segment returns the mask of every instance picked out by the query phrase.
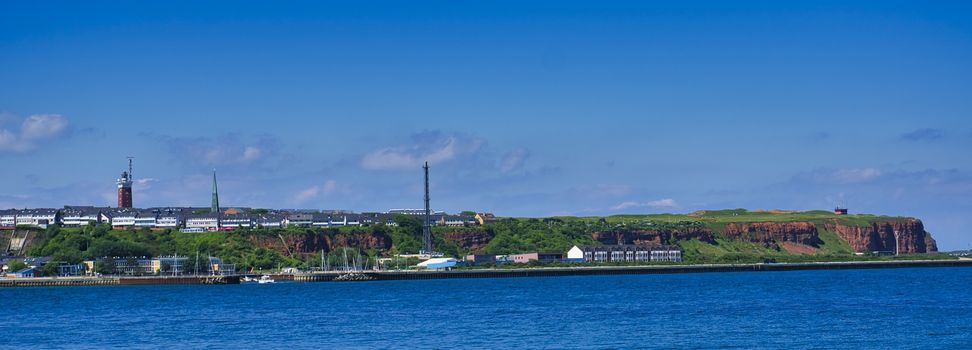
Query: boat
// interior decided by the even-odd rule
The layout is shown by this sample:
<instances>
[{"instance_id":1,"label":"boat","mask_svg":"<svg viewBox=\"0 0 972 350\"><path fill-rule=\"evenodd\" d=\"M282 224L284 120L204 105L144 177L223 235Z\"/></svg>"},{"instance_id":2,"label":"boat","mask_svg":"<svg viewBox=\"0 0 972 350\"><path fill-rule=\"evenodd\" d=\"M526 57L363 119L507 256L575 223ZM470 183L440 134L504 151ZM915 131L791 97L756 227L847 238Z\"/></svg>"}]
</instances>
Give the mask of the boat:
<instances>
[{"instance_id":1,"label":"boat","mask_svg":"<svg viewBox=\"0 0 972 350\"><path fill-rule=\"evenodd\" d=\"M274 283L276 282L268 275L262 275L257 281L259 284Z\"/></svg>"},{"instance_id":2,"label":"boat","mask_svg":"<svg viewBox=\"0 0 972 350\"><path fill-rule=\"evenodd\" d=\"M247 276L243 276L241 280L243 282L255 282L258 280L255 278Z\"/></svg>"}]
</instances>

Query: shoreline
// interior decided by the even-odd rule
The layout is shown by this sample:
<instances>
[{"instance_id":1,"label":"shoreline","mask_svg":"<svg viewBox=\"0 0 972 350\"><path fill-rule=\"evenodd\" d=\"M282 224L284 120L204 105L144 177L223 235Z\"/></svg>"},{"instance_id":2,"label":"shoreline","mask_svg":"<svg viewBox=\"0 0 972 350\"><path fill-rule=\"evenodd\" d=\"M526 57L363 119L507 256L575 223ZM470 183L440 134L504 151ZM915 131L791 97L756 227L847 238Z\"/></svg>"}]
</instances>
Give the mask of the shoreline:
<instances>
[{"instance_id":1,"label":"shoreline","mask_svg":"<svg viewBox=\"0 0 972 350\"><path fill-rule=\"evenodd\" d=\"M299 282L340 282L480 278L554 277L569 276L704 273L793 271L812 270L875 269L900 268L972 267L972 260L908 260L904 261L865 261L843 262L786 263L726 264L623 266L543 267L508 269L481 269L438 271L421 271L413 270L391 271L363 271L351 273L335 272L326 272L295 274L270 274L274 279ZM157 276L135 277L48 277L26 278L0 278L0 288L29 287L142 285L198 284L203 285L219 285L240 284L241 274L232 276Z\"/></svg>"}]
</instances>

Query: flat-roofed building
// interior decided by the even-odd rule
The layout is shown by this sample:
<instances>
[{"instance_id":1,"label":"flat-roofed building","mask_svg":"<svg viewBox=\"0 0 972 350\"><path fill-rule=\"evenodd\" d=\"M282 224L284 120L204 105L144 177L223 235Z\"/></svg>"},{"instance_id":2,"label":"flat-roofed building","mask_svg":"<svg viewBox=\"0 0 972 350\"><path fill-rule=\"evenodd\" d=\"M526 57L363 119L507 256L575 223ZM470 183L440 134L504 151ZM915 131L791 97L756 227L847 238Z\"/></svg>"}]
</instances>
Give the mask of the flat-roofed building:
<instances>
[{"instance_id":1,"label":"flat-roofed building","mask_svg":"<svg viewBox=\"0 0 972 350\"><path fill-rule=\"evenodd\" d=\"M568 252L567 259L574 261L582 260L586 262L649 262L668 261L677 262L682 260L682 251L678 246L656 245L604 245L600 246L574 246Z\"/></svg>"}]
</instances>

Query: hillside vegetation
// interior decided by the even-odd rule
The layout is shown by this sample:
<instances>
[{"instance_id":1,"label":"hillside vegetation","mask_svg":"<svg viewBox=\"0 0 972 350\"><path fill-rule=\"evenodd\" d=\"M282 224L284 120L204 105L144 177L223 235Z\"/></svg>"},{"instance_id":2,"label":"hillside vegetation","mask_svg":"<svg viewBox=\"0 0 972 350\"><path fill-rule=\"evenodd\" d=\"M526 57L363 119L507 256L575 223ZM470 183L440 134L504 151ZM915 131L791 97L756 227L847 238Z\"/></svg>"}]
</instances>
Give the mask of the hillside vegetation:
<instances>
[{"instance_id":1,"label":"hillside vegetation","mask_svg":"<svg viewBox=\"0 0 972 350\"><path fill-rule=\"evenodd\" d=\"M598 217L503 218L483 226L434 228L436 249L448 255L460 257L469 253L510 254L528 252L565 252L574 245L597 245L617 237L681 246L687 263L763 262L768 261L787 262L874 259L889 259L867 256L856 256L850 245L826 225L836 223L851 226L866 226L876 222L890 222L914 220L910 218L867 215L837 216L827 211L790 212L750 211L736 209L679 214L629 215ZM27 254L37 256L52 256L58 260L72 262L108 256L213 255L238 265L241 270L275 268L281 266L311 267L320 265L322 250L333 265L341 264L335 253L347 247L364 257L388 256L399 253L416 253L420 248L422 225L419 217L401 215L396 218L396 225L330 228L241 229L225 232L185 233L172 230L113 230L106 225L78 228L52 228L35 232ZM727 224L756 222L787 223L816 223L816 241L809 245L791 244L787 242L762 242L727 236L724 231ZM934 258L943 256L931 254L917 254L899 258Z\"/></svg>"}]
</instances>

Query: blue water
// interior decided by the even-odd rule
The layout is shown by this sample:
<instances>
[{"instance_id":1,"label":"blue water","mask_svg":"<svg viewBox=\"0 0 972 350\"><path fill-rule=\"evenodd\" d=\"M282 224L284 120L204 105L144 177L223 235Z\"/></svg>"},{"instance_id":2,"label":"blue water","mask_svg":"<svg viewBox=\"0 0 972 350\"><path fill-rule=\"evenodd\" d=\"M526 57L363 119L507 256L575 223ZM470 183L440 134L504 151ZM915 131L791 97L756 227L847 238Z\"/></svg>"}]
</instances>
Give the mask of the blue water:
<instances>
[{"instance_id":1,"label":"blue water","mask_svg":"<svg viewBox=\"0 0 972 350\"><path fill-rule=\"evenodd\" d=\"M0 289L0 348L284 348L501 348L517 346L547 348L969 348L972 343L972 268L918 268L910 269L777 272L443 280L346 283L279 283L274 285L65 287Z\"/></svg>"}]
</instances>

